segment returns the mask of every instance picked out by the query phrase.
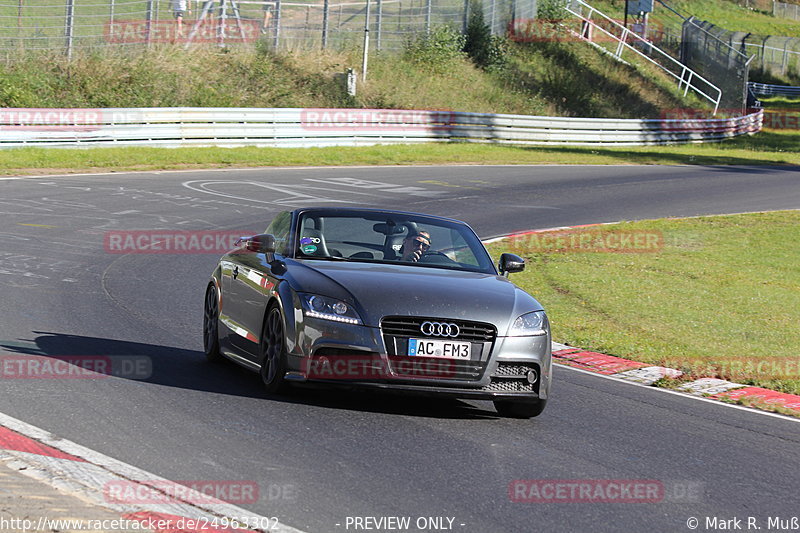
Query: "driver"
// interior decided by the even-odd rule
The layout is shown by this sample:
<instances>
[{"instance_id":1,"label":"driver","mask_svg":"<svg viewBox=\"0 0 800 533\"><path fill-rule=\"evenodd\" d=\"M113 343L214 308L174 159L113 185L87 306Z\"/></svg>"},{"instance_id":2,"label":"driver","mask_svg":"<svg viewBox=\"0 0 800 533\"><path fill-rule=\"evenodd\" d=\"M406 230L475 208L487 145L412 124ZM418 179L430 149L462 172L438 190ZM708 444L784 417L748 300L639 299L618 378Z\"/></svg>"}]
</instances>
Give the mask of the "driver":
<instances>
[{"instance_id":1,"label":"driver","mask_svg":"<svg viewBox=\"0 0 800 533\"><path fill-rule=\"evenodd\" d=\"M410 233L404 240L401 250L401 260L403 261L418 262L422 255L430 249L431 243L430 233L425 230L418 230L414 233Z\"/></svg>"}]
</instances>

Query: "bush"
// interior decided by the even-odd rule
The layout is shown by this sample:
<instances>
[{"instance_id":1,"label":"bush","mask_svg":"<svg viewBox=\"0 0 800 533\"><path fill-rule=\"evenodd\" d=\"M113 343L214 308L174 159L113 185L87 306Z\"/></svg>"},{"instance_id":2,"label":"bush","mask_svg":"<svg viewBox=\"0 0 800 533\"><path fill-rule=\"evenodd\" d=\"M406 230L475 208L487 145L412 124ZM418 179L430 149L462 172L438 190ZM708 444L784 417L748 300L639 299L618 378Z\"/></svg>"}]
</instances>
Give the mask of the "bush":
<instances>
[{"instance_id":1,"label":"bush","mask_svg":"<svg viewBox=\"0 0 800 533\"><path fill-rule=\"evenodd\" d=\"M485 21L482 4L478 2L471 2L470 11L464 47L464 51L478 67L485 69L499 68L505 65L508 45L505 38L492 35L491 29Z\"/></svg>"},{"instance_id":2,"label":"bush","mask_svg":"<svg viewBox=\"0 0 800 533\"><path fill-rule=\"evenodd\" d=\"M419 66L429 68L432 72L441 73L445 71L452 62L464 59L465 55L463 51L465 40L464 36L452 26L445 25L433 28L430 33L422 35L407 43L403 54L405 59Z\"/></svg>"},{"instance_id":3,"label":"bush","mask_svg":"<svg viewBox=\"0 0 800 533\"><path fill-rule=\"evenodd\" d=\"M549 20L561 20L565 18L565 12L564 8L568 0L539 0L537 8L537 18Z\"/></svg>"}]
</instances>

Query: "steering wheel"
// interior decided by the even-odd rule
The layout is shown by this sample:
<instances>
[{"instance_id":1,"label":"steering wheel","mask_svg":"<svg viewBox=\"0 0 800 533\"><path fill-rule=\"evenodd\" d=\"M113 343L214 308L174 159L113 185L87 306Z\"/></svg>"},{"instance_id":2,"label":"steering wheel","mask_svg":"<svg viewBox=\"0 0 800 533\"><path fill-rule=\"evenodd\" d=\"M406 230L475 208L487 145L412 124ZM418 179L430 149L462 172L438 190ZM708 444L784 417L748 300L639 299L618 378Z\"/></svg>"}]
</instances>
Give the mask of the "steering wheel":
<instances>
[{"instance_id":1,"label":"steering wheel","mask_svg":"<svg viewBox=\"0 0 800 533\"><path fill-rule=\"evenodd\" d=\"M442 252L438 251L425 251L420 258L421 261L423 258L430 257L440 256L450 259L447 255Z\"/></svg>"}]
</instances>

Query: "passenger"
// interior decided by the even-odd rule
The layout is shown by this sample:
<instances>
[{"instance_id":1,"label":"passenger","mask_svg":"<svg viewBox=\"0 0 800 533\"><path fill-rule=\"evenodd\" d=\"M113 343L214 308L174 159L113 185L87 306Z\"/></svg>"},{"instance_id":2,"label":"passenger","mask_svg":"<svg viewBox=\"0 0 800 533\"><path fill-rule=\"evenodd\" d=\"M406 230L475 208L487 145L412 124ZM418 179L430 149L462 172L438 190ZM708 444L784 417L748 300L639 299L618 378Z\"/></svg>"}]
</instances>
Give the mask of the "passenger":
<instances>
[{"instance_id":1,"label":"passenger","mask_svg":"<svg viewBox=\"0 0 800 533\"><path fill-rule=\"evenodd\" d=\"M430 233L425 230L417 230L416 233L410 233L404 240L400 253L402 261L418 262L422 255L430 249L431 243Z\"/></svg>"}]
</instances>

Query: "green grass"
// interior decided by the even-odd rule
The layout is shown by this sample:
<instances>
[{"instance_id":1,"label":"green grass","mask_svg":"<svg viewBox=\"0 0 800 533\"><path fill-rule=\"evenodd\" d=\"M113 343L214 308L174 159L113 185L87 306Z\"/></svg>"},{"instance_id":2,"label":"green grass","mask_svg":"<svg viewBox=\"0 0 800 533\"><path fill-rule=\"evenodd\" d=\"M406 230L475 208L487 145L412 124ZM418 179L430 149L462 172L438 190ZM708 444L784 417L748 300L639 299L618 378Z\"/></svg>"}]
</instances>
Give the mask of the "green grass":
<instances>
[{"instance_id":1,"label":"green grass","mask_svg":"<svg viewBox=\"0 0 800 533\"><path fill-rule=\"evenodd\" d=\"M356 97L347 96L336 76L350 66L358 71L361 60L358 48L345 52L291 52L273 53L263 47L222 51L213 47L190 49L165 45L148 50L79 52L70 63L63 57L45 53L25 53L0 66L0 107L167 107L186 106L209 107L347 107L451 110L535 115L634 118L658 118L662 109L704 106L699 100L682 98L675 83L657 72L638 70L615 61L580 43L533 43L510 46L506 66L488 72L475 67L463 54L450 57L433 65L408 54L380 53L371 58L368 83L359 85ZM461 86L470 90L452 90Z\"/></svg>"},{"instance_id":2,"label":"green grass","mask_svg":"<svg viewBox=\"0 0 800 533\"><path fill-rule=\"evenodd\" d=\"M715 25L730 31L742 31L762 35L769 35L795 37L800 37L800 25L797 21L775 17L769 12L746 8L731 0L670 0L665 2L685 16L694 16L699 19L711 22ZM622 20L624 16L625 0L585 0L591 5L599 9L609 16ZM656 1L650 20L657 23L662 22L671 26L675 25L676 17Z\"/></svg>"},{"instance_id":3,"label":"green grass","mask_svg":"<svg viewBox=\"0 0 800 533\"><path fill-rule=\"evenodd\" d=\"M528 266L524 272L513 276L513 281L538 298L550 315L554 340L575 346L645 362L684 370L692 377L717 377L800 395L800 329L796 326L800 301L800 247L800 211L632 222L602 227L603 232L623 231L662 235L664 245L653 253L561 252L532 247L532 241L502 242L491 245L493 255L512 250L526 257ZM759 369L748 363L767 362Z\"/></svg>"},{"instance_id":4,"label":"green grass","mask_svg":"<svg viewBox=\"0 0 800 533\"><path fill-rule=\"evenodd\" d=\"M0 150L0 174L9 175L53 173L212 168L223 167L380 165L438 164L655 164L740 165L800 164L800 143L795 133L763 132L751 137L741 137L723 143L632 148L499 146L464 143L360 147L308 148L182 148L176 149L128 147L78 149L26 148Z\"/></svg>"}]
</instances>

